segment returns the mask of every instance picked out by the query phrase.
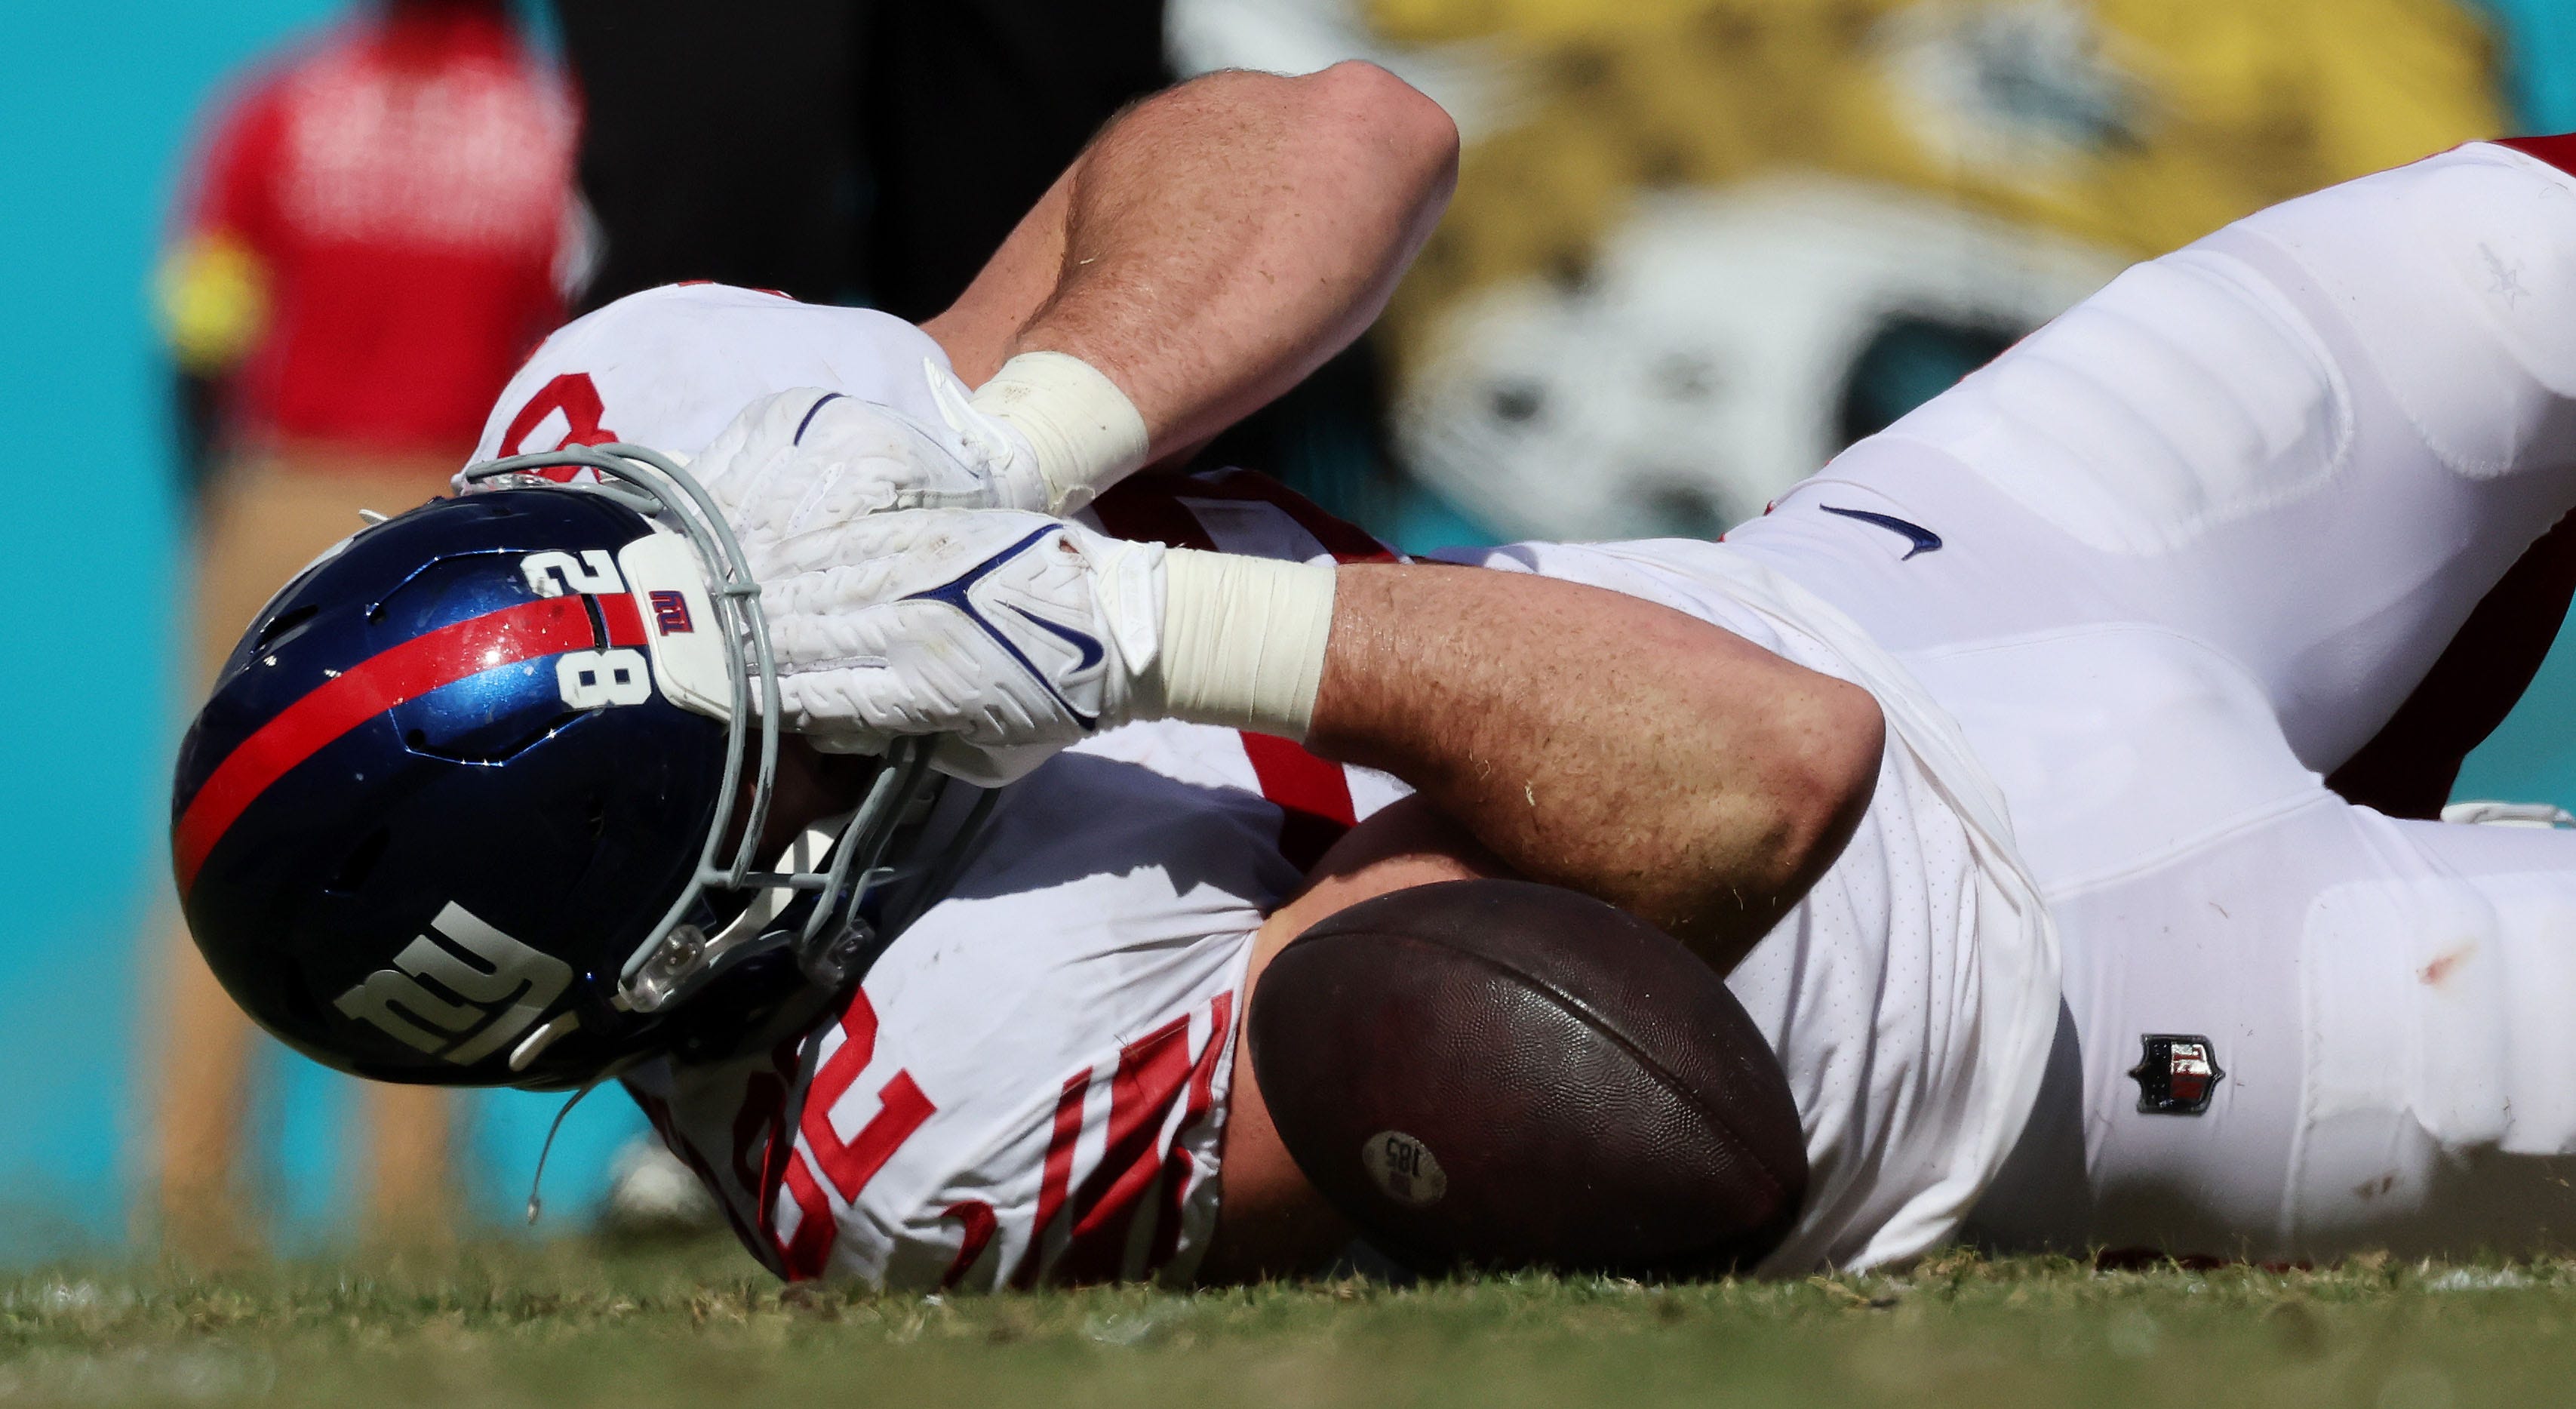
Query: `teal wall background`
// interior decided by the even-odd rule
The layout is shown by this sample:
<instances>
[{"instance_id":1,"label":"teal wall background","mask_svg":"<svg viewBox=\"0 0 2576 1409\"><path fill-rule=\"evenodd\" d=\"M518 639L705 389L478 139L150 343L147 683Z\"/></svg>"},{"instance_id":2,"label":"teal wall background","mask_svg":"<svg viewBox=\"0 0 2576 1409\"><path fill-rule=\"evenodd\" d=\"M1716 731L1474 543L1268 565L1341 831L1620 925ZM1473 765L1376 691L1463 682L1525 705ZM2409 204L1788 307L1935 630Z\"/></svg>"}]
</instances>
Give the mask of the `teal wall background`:
<instances>
[{"instance_id":1,"label":"teal wall background","mask_svg":"<svg viewBox=\"0 0 2576 1409\"><path fill-rule=\"evenodd\" d=\"M341 9L327 0L108 0L86 6L13 5L0 10L0 358L0 469L10 492L0 523L0 601L11 603L0 661L0 1028L0 1258L18 1259L123 1237L138 1177L142 957L166 920L165 777L182 711L171 674L182 595L180 509L173 493L162 381L146 303L146 279L196 112L240 66ZM257 1117L271 1152L268 1184L282 1219L306 1237L329 1228L336 1212L344 1080L283 1054ZM478 1214L512 1227L553 1100L506 1092L472 1100L472 1189ZM576 1111L548 1173L550 1217L572 1225L601 1190L607 1152L642 1122L612 1096Z\"/></svg>"},{"instance_id":2,"label":"teal wall background","mask_svg":"<svg viewBox=\"0 0 2576 1409\"><path fill-rule=\"evenodd\" d=\"M2576 631L2562 631L2551 657L2513 715L2465 765L2454 796L2549 802L2576 810ZM2487 0L2483 7L2499 30L2506 94L2524 132L2552 133L2576 130L2576 0Z\"/></svg>"},{"instance_id":3,"label":"teal wall background","mask_svg":"<svg viewBox=\"0 0 2576 1409\"><path fill-rule=\"evenodd\" d=\"M180 706L172 690L181 529L167 464L164 401L144 297L146 275L194 115L224 77L285 37L323 22L339 7L324 0L105 0L86 6L15 5L0 13L0 470L10 491L0 530L0 818L0 1258L14 1260L122 1238L141 1172L136 1085L143 941L157 935L168 887L160 845L167 763ZM282 1057L262 1113L280 1218L308 1236L333 1226L346 1084L299 1060ZM2524 707L2468 769L2463 794L2576 803L2576 653L2564 642ZM2576 129L2576 7L2563 0L2495 0L2512 92L2530 130ZM512 1226L552 1101L510 1094L476 1099L473 1116L476 1208L497 1227ZM557 1151L548 1200L571 1225L602 1187L606 1153L639 1124L621 1101L586 1102Z\"/></svg>"}]
</instances>

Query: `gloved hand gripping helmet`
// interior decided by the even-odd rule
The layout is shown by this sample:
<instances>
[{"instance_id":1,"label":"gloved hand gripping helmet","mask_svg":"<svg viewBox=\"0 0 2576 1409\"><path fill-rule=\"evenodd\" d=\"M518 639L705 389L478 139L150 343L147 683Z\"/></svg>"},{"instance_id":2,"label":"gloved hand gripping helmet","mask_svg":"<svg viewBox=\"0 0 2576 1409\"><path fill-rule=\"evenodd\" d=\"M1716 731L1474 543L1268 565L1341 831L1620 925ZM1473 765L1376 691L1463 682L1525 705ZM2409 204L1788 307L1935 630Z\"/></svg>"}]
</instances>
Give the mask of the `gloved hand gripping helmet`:
<instances>
[{"instance_id":1,"label":"gloved hand gripping helmet","mask_svg":"<svg viewBox=\"0 0 2576 1409\"><path fill-rule=\"evenodd\" d=\"M214 974L255 1020L326 1065L377 1079L459 1085L580 1086L674 1044L775 1041L778 1015L808 1018L861 973L885 941L869 917L871 888L925 867L899 863L947 781L929 770L927 739L898 742L846 823L809 831L776 872L751 867L774 791L780 704L758 586L713 501L678 464L643 447L606 444L483 463L464 476L491 491L435 501L346 539L277 594L251 624L181 746L173 800L172 849L185 917ZM596 483L556 484L536 470L588 469Z\"/></svg>"}]
</instances>

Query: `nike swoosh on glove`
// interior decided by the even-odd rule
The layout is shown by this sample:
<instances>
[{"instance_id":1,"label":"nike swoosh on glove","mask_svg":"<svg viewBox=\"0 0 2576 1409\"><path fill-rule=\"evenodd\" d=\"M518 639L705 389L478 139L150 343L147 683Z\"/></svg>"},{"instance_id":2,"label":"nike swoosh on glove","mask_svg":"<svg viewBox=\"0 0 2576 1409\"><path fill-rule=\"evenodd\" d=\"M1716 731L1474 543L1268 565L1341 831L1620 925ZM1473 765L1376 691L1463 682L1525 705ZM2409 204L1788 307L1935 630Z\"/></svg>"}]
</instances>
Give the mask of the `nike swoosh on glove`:
<instances>
[{"instance_id":1,"label":"nike swoosh on glove","mask_svg":"<svg viewBox=\"0 0 2576 1409\"><path fill-rule=\"evenodd\" d=\"M869 514L927 508L1032 508L1046 503L1046 485L1024 443L998 422L971 409L962 386L935 364L924 363L946 423L928 423L888 406L818 388L800 388L766 396L748 404L693 464L733 527L756 575L764 579L815 564L814 540L852 519Z\"/></svg>"},{"instance_id":2,"label":"nike swoosh on glove","mask_svg":"<svg viewBox=\"0 0 2576 1409\"><path fill-rule=\"evenodd\" d=\"M1164 548L1124 542L1042 515L1006 510L925 509L860 515L797 536L799 570L763 579L763 601L780 675L782 722L829 751L879 752L898 735L939 735L933 764L956 777L991 786L1011 780L1092 731L1125 722L1152 705L1139 688L1160 647Z\"/></svg>"}]
</instances>

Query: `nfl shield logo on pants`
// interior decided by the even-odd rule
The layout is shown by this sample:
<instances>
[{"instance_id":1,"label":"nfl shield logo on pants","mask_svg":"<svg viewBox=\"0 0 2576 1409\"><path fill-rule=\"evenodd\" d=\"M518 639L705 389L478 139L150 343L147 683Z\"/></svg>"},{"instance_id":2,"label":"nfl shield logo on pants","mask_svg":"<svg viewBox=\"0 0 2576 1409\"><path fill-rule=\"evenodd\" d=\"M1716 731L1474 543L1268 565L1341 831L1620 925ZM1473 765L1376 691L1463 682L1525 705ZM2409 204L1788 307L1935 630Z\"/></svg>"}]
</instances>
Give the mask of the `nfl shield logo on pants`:
<instances>
[{"instance_id":1,"label":"nfl shield logo on pants","mask_svg":"<svg viewBox=\"0 0 2576 1409\"><path fill-rule=\"evenodd\" d=\"M2217 1063L2210 1040L2200 1035L2152 1034L2142 1035L2143 1051L2140 1064L2126 1073L2140 1084L2139 1112L2152 1114L2197 1115L2206 1112L2217 1084L2226 1074Z\"/></svg>"}]
</instances>

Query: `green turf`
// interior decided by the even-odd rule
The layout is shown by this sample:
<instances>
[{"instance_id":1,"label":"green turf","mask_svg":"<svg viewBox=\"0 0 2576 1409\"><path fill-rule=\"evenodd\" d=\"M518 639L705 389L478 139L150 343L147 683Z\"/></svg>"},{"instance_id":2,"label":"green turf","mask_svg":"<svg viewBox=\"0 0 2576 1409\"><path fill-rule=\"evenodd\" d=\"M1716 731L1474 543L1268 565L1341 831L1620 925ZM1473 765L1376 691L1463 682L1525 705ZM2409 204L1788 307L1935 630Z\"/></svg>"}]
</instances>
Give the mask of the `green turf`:
<instances>
[{"instance_id":1,"label":"green turf","mask_svg":"<svg viewBox=\"0 0 2576 1409\"><path fill-rule=\"evenodd\" d=\"M1986 1262L1954 1254L1900 1276L1651 1288L1613 1281L1530 1278L1391 1287L1358 1281L1188 1295L1126 1289L948 1299L780 1288L728 1249L706 1244L639 1248L575 1241L535 1248L494 1247L427 1262L313 1261L209 1278L137 1267L66 1266L0 1279L0 1403L488 1404L1044 1405L1083 1409L1180 1409L1239 1403L1286 1406L1756 1404L1995 1406L2029 1404L2524 1406L2576 1400L2576 1262L2455 1267L2368 1263L2312 1273L2253 1270L2102 1272L2071 1262Z\"/></svg>"}]
</instances>

